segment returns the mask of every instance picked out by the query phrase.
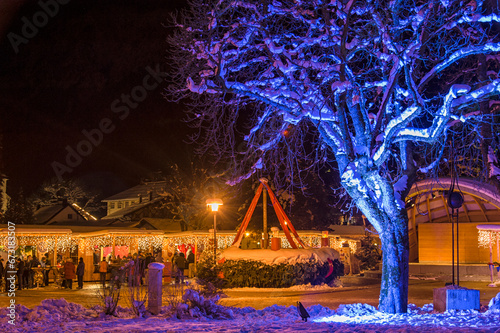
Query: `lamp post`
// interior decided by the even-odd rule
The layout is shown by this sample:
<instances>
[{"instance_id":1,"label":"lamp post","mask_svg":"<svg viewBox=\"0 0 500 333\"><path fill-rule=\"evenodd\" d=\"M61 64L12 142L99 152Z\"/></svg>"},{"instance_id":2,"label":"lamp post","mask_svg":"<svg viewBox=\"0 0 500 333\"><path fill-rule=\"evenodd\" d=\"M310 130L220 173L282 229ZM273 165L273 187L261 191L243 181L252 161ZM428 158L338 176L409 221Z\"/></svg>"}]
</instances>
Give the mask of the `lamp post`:
<instances>
[{"instance_id":1,"label":"lamp post","mask_svg":"<svg viewBox=\"0 0 500 333\"><path fill-rule=\"evenodd\" d=\"M216 261L216 252L217 248L216 233L216 217L219 205L223 205L222 200L218 199L208 199L207 202L207 206L209 206L214 214L214 225L213 223L214 237L213 241L214 249L214 264Z\"/></svg>"}]
</instances>

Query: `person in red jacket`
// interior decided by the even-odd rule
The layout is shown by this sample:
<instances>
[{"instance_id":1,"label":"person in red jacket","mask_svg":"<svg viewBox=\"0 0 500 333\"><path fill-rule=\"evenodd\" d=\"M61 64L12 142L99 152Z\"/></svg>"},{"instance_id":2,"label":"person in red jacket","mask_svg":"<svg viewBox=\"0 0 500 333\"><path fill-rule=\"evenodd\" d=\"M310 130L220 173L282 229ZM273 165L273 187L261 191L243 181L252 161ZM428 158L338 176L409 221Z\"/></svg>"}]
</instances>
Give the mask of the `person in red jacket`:
<instances>
[{"instance_id":1,"label":"person in red jacket","mask_svg":"<svg viewBox=\"0 0 500 333\"><path fill-rule=\"evenodd\" d=\"M75 270L75 266L71 258L68 258L68 259L64 265L64 274L66 281L66 288L72 289L72 280L76 277Z\"/></svg>"},{"instance_id":2,"label":"person in red jacket","mask_svg":"<svg viewBox=\"0 0 500 333\"><path fill-rule=\"evenodd\" d=\"M106 276L108 268L108 265L105 259L105 257L103 257L102 260L99 265L99 270L101 283L103 288L106 288Z\"/></svg>"}]
</instances>

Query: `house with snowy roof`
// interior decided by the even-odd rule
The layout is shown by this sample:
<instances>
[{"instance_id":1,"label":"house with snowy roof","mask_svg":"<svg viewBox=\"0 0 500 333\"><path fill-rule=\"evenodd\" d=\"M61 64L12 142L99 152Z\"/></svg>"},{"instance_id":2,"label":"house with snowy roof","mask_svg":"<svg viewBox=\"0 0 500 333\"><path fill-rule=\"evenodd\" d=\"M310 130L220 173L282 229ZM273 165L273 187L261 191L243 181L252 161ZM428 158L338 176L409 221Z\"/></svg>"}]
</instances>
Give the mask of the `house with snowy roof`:
<instances>
[{"instance_id":1,"label":"house with snowy roof","mask_svg":"<svg viewBox=\"0 0 500 333\"><path fill-rule=\"evenodd\" d=\"M103 200L107 205L107 215L101 218L102 225L113 226L131 227L152 230L150 229L162 230L172 232L187 231L188 227L184 222L174 219L173 213L165 206L169 198L165 195L167 188L167 181L156 181L154 182L145 182L116 194Z\"/></svg>"},{"instance_id":2,"label":"house with snowy roof","mask_svg":"<svg viewBox=\"0 0 500 333\"><path fill-rule=\"evenodd\" d=\"M64 225L88 225L96 222L98 219L84 209L80 207L75 203L71 204L66 200L61 200L50 205L39 207L34 213L34 224L53 225L53 224Z\"/></svg>"}]
</instances>

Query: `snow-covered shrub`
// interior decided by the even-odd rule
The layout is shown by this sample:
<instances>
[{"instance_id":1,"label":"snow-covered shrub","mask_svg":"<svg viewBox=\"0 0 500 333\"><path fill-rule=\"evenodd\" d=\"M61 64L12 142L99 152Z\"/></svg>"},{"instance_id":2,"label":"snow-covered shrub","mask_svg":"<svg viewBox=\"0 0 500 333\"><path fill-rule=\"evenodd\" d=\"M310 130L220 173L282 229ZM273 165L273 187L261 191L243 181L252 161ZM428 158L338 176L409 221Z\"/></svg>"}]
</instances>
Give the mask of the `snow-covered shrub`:
<instances>
[{"instance_id":1,"label":"snow-covered shrub","mask_svg":"<svg viewBox=\"0 0 500 333\"><path fill-rule=\"evenodd\" d=\"M197 291L192 289L186 289L186 290L182 299L188 306L187 310L189 313L190 317L198 318L201 317L215 319L233 319L234 317L233 311L228 307L223 306L216 304L220 297L216 296L211 298L207 298L202 295Z\"/></svg>"},{"instance_id":2,"label":"snow-covered shrub","mask_svg":"<svg viewBox=\"0 0 500 333\"><path fill-rule=\"evenodd\" d=\"M366 315L370 315L380 312L373 306L368 304L360 303L357 303L353 304L342 304L338 307L337 312L338 315L342 315L350 317L353 317Z\"/></svg>"},{"instance_id":3,"label":"snow-covered shrub","mask_svg":"<svg viewBox=\"0 0 500 333\"><path fill-rule=\"evenodd\" d=\"M488 306L488 310L498 312L500 312L500 293L498 293L495 297L490 300Z\"/></svg>"},{"instance_id":4,"label":"snow-covered shrub","mask_svg":"<svg viewBox=\"0 0 500 333\"><path fill-rule=\"evenodd\" d=\"M360 270L368 270L376 268L381 261L382 256L380 250L377 245L376 246L372 236L368 235L368 236L364 237L361 241L362 246L358 248L354 255L360 262Z\"/></svg>"},{"instance_id":5,"label":"snow-covered shrub","mask_svg":"<svg viewBox=\"0 0 500 333\"><path fill-rule=\"evenodd\" d=\"M139 259L135 258L135 260L130 260L124 265L120 269L122 275L127 277L127 282L126 287L121 287L124 291L126 297L125 298L133 312L137 317L143 317L145 313L145 305L147 301L148 297L147 286L142 284L141 285L142 274L144 267Z\"/></svg>"},{"instance_id":6,"label":"snow-covered shrub","mask_svg":"<svg viewBox=\"0 0 500 333\"><path fill-rule=\"evenodd\" d=\"M291 265L287 264L269 265L258 261L244 260L227 260L221 266L222 273L226 282L225 286L230 287L250 287L273 288L286 288L295 285L312 284L310 285L332 284L337 277L343 275L343 266L336 258L333 262L333 267L328 263L320 263L313 259L308 262L302 263L298 263ZM329 274L331 268L333 271Z\"/></svg>"},{"instance_id":7,"label":"snow-covered shrub","mask_svg":"<svg viewBox=\"0 0 500 333\"><path fill-rule=\"evenodd\" d=\"M112 286L108 288L99 288L97 291L97 296L100 301L102 308L103 314L107 315L111 315L116 316L116 309L118 305L120 298L120 289Z\"/></svg>"},{"instance_id":8,"label":"snow-covered shrub","mask_svg":"<svg viewBox=\"0 0 500 333\"><path fill-rule=\"evenodd\" d=\"M183 284L164 284L162 287L162 292L164 303L172 307L173 308L177 308L178 306L182 301L183 295L184 295L185 285Z\"/></svg>"}]
</instances>

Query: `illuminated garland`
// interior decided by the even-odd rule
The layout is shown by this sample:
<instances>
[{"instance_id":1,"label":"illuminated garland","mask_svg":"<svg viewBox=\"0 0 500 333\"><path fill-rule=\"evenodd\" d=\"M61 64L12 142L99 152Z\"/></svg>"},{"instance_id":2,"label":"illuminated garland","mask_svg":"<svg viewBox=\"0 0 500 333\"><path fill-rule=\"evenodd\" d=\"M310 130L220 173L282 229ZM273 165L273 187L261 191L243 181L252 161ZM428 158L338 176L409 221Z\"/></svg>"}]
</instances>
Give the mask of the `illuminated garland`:
<instances>
[{"instance_id":1,"label":"illuminated garland","mask_svg":"<svg viewBox=\"0 0 500 333\"><path fill-rule=\"evenodd\" d=\"M340 251L343 246L344 243L347 243L352 253L355 253L357 250L357 241L353 240L349 240L333 238L330 238L330 246L338 251Z\"/></svg>"},{"instance_id":2,"label":"illuminated garland","mask_svg":"<svg viewBox=\"0 0 500 333\"><path fill-rule=\"evenodd\" d=\"M203 236L191 236L169 237L166 238L166 242L170 248L176 245L185 244L193 244L202 245L205 247L211 246L210 245L213 240L213 236L207 235ZM233 242L235 238L235 235L217 235L217 249L223 249L229 247Z\"/></svg>"},{"instance_id":3,"label":"illuminated garland","mask_svg":"<svg viewBox=\"0 0 500 333\"><path fill-rule=\"evenodd\" d=\"M484 248L489 248L490 244L490 236L491 238L491 243L492 245L496 244L498 237L499 234L500 236L500 231L482 230L478 230L478 245Z\"/></svg>"},{"instance_id":4,"label":"illuminated garland","mask_svg":"<svg viewBox=\"0 0 500 333\"><path fill-rule=\"evenodd\" d=\"M115 236L115 246L128 246L130 247L134 242L135 237L131 236Z\"/></svg>"},{"instance_id":5,"label":"illuminated garland","mask_svg":"<svg viewBox=\"0 0 500 333\"><path fill-rule=\"evenodd\" d=\"M83 238L80 239L80 246L84 249L92 249L96 247L103 247L112 246L113 242L113 237L109 235L104 235L102 236L98 236Z\"/></svg>"},{"instance_id":6,"label":"illuminated garland","mask_svg":"<svg viewBox=\"0 0 500 333\"><path fill-rule=\"evenodd\" d=\"M321 247L321 236L314 235L312 236L301 236L301 240L302 239L304 243L313 248L317 248Z\"/></svg>"},{"instance_id":7,"label":"illuminated garland","mask_svg":"<svg viewBox=\"0 0 500 333\"><path fill-rule=\"evenodd\" d=\"M44 248L48 251L52 251L56 248L58 252L64 252L68 250L75 251L78 244L78 240L74 238L69 235L45 235L41 236L27 235L16 235L17 245L22 246L40 246ZM7 240L7 237L3 237L2 242L4 245Z\"/></svg>"},{"instance_id":8,"label":"illuminated garland","mask_svg":"<svg viewBox=\"0 0 500 333\"><path fill-rule=\"evenodd\" d=\"M92 249L98 247L108 247L113 245L113 237L114 239L114 246L127 246L131 247L137 241L138 250L149 250L151 246L156 249L163 247L163 235L143 235L139 236L127 235L121 235L117 236L109 235L104 235L100 236L96 236L90 237L80 238L80 246L84 249Z\"/></svg>"},{"instance_id":9,"label":"illuminated garland","mask_svg":"<svg viewBox=\"0 0 500 333\"><path fill-rule=\"evenodd\" d=\"M161 235L152 235L148 236L145 236L137 237L138 251L145 250L149 250L151 246L155 249L159 249L162 248L163 242L163 236Z\"/></svg>"},{"instance_id":10,"label":"illuminated garland","mask_svg":"<svg viewBox=\"0 0 500 333\"><path fill-rule=\"evenodd\" d=\"M137 240L138 250L148 250L152 247L155 249L171 247L182 244L195 244L209 247L214 237L208 234L200 236L187 236L165 237L162 235L143 235L139 236L131 235L105 235L88 237L65 235L45 235L41 236L27 235L17 235L17 244L21 246L36 246L40 245L48 251L53 251L56 247L58 252L64 252L68 250L74 251L78 245L82 250L87 249L92 249L98 247L105 247L113 245L113 236L115 246L133 246ZM357 242L354 240L339 239L330 237L330 247L340 251L344 243L348 243L350 248L353 253L357 251ZM224 249L232 245L236 235L217 235L217 248ZM321 235L302 236L301 239L310 247L317 248L321 247ZM485 247L489 247L489 234L496 232L486 231L479 231L479 245ZM285 235L282 234L278 236L281 240L281 248L292 248ZM7 241L7 235L1 238L1 244L5 245ZM493 238L492 242L494 245L495 241Z\"/></svg>"}]
</instances>

